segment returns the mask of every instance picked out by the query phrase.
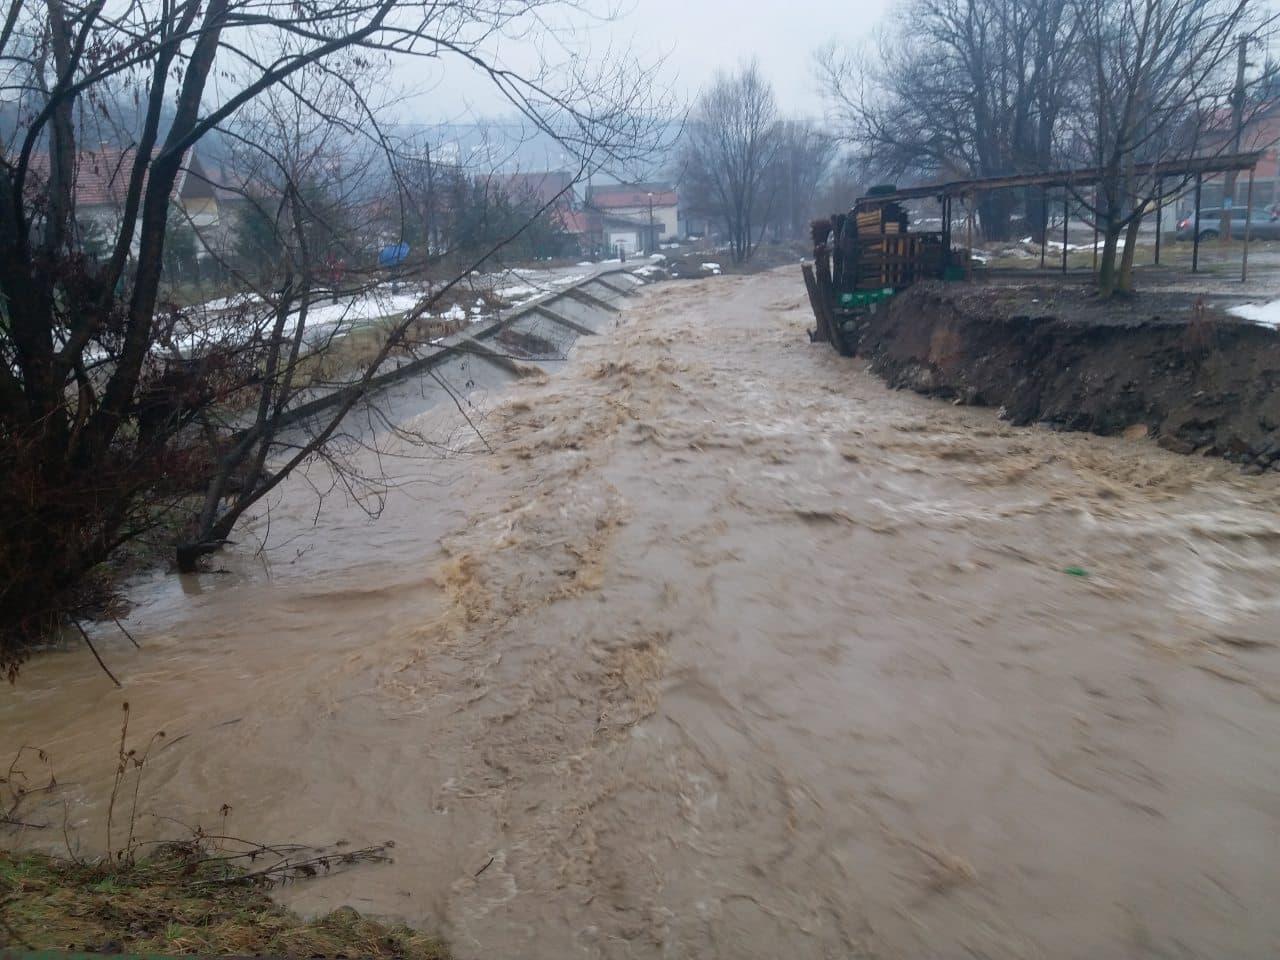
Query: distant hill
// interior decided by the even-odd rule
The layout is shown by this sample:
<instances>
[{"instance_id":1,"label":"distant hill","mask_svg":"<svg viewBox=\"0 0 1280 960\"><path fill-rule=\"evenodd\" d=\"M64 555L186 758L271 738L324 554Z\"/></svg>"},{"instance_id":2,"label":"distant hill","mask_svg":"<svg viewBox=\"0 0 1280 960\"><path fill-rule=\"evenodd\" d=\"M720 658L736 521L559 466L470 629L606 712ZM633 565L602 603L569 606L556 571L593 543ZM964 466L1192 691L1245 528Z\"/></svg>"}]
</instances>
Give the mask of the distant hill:
<instances>
[{"instance_id":1,"label":"distant hill","mask_svg":"<svg viewBox=\"0 0 1280 960\"><path fill-rule=\"evenodd\" d=\"M441 162L459 162L468 167L486 169L496 173L509 173L575 169L577 165L573 155L548 134L519 120L493 119L471 123L399 124L395 129L403 135L421 138L438 150ZM672 150L639 169L609 170L597 176L601 182L614 181L636 182L661 178L674 163Z\"/></svg>"}]
</instances>

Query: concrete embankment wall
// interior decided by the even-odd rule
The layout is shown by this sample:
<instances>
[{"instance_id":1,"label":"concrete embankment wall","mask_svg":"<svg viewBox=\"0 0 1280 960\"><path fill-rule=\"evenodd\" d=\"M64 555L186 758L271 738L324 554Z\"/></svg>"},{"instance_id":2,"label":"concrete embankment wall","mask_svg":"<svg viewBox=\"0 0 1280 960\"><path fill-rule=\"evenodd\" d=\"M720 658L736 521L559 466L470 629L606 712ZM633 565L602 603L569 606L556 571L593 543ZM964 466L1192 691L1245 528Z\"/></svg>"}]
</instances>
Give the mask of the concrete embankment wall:
<instances>
[{"instance_id":1,"label":"concrete embankment wall","mask_svg":"<svg viewBox=\"0 0 1280 960\"><path fill-rule=\"evenodd\" d=\"M285 425L304 424L345 401L353 390L360 389L363 403L377 397L405 415L428 408L452 395L466 394L475 389L495 389L535 368L553 370L561 364L578 337L600 333L616 324L620 302L643 284L625 267L597 273L548 292L502 313L498 318L472 326L437 343L421 356L403 359L362 387L339 388L301 405L287 415ZM359 404L349 416L359 417Z\"/></svg>"},{"instance_id":2,"label":"concrete embankment wall","mask_svg":"<svg viewBox=\"0 0 1280 960\"><path fill-rule=\"evenodd\" d=\"M947 286L932 283L915 286L860 323L856 332L857 350L889 384L968 403L1002 408L1002 415L1016 424L1043 422L1060 428L1115 435L1140 423L1168 449L1223 456L1257 470L1280 465L1280 337L1274 329L1207 316L1192 320L1103 323L982 310L975 302L950 293Z\"/></svg>"}]
</instances>

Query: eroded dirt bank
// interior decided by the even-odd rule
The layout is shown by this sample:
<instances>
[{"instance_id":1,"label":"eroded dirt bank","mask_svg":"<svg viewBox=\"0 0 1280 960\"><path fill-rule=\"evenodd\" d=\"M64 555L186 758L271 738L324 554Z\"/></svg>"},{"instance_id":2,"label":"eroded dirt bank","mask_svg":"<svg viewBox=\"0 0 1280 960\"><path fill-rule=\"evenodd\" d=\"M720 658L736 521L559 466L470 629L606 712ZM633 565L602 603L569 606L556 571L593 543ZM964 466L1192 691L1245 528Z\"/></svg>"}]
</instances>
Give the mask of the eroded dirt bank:
<instances>
[{"instance_id":1,"label":"eroded dirt bank","mask_svg":"<svg viewBox=\"0 0 1280 960\"><path fill-rule=\"evenodd\" d=\"M1191 296L1150 296L1107 304L1092 302L1085 286L958 287L927 283L906 292L861 326L858 350L892 385L1004 409L1005 416L1016 425L1042 422L1061 428L1113 434L1140 424L1178 453L1203 452L1261 468L1280 463L1280 339L1275 330L1234 320L1193 304Z\"/></svg>"},{"instance_id":2,"label":"eroded dirt bank","mask_svg":"<svg viewBox=\"0 0 1280 960\"><path fill-rule=\"evenodd\" d=\"M127 687L115 692L81 649L35 659L0 703L2 740L46 746L66 788L72 827L91 845L109 793L121 699L132 702L131 731L166 730L170 742L146 769L146 809L190 823L223 826L237 835L279 841L396 841L396 862L285 889L290 904L311 912L347 904L445 933L458 957L952 957L1272 956L1280 946L1274 892L1280 884L1280 493L1274 476L1244 477L1226 462L1176 456L1151 444L1001 424L993 412L896 391L803 334L811 316L793 268L777 273L648 288L606 337L583 339L561 375L516 387L480 414L493 446L431 467L430 484L397 491L380 521L334 503L313 530L314 500L301 482L272 507L273 552L254 558L250 529L223 574L158 581L127 623L144 649L103 631L99 646Z\"/></svg>"}]
</instances>

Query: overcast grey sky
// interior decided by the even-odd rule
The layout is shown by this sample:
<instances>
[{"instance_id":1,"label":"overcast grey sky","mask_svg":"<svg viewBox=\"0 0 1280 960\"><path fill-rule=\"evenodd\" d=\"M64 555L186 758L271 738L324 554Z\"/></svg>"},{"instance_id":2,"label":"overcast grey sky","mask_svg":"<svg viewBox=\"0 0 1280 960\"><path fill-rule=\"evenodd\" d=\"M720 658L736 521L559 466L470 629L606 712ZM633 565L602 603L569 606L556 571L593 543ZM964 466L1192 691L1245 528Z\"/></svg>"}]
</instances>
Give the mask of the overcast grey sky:
<instances>
[{"instance_id":1,"label":"overcast grey sky","mask_svg":"<svg viewBox=\"0 0 1280 960\"><path fill-rule=\"evenodd\" d=\"M677 89L692 96L719 68L734 67L740 60L756 57L775 88L783 110L819 114L822 108L815 103L811 60L815 49L830 41L853 42L862 39L878 24L886 0L681 0L639 0L614 28L617 36L631 35L640 54L668 53L670 66L678 76Z\"/></svg>"},{"instance_id":2,"label":"overcast grey sky","mask_svg":"<svg viewBox=\"0 0 1280 960\"><path fill-rule=\"evenodd\" d=\"M886 0L843 2L828 0L623 0L625 8L620 19L588 28L590 47L599 51L611 42L616 48L629 43L640 59L648 61L665 56L669 79L676 93L690 101L719 68L732 68L745 59L756 57L775 87L783 111L818 116L823 108L815 96L811 63L814 50L831 40L847 44L864 40L879 23ZM468 115L508 112L485 80L450 65L431 78L428 91L415 99L415 112L430 113L421 120L459 120ZM504 48L504 56L518 62L529 54L512 43ZM414 67L413 82L422 84L422 63ZM539 44L526 41L518 46L535 47Z\"/></svg>"}]
</instances>

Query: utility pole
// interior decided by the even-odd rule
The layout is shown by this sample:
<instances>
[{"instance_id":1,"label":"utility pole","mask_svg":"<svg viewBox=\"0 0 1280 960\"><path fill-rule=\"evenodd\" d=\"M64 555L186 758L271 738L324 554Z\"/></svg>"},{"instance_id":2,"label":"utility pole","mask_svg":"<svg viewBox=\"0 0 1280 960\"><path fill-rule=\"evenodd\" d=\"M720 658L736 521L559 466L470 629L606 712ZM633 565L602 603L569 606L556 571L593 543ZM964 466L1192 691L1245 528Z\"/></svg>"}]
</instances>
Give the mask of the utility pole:
<instances>
[{"instance_id":1,"label":"utility pole","mask_svg":"<svg viewBox=\"0 0 1280 960\"><path fill-rule=\"evenodd\" d=\"M1244 111L1246 95L1245 76L1249 35L1243 34L1238 37L1238 57L1236 82L1232 96L1233 152L1238 154L1241 150L1244 124ZM1224 243L1230 240L1237 175L1237 171L1230 171L1225 174L1222 209L1222 215L1219 232L1220 240Z\"/></svg>"},{"instance_id":2,"label":"utility pole","mask_svg":"<svg viewBox=\"0 0 1280 960\"><path fill-rule=\"evenodd\" d=\"M788 197L787 218L788 222L787 231L790 239L803 234L802 218L797 216L796 206L795 159L795 152L793 148L786 151L787 181Z\"/></svg>"},{"instance_id":3,"label":"utility pole","mask_svg":"<svg viewBox=\"0 0 1280 960\"><path fill-rule=\"evenodd\" d=\"M656 238L654 234L655 221L654 220L654 195L651 190L648 194L649 216L649 241L650 253L656 252Z\"/></svg>"}]
</instances>

